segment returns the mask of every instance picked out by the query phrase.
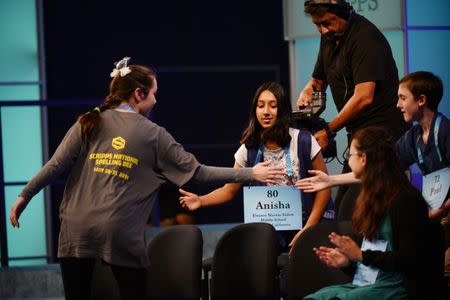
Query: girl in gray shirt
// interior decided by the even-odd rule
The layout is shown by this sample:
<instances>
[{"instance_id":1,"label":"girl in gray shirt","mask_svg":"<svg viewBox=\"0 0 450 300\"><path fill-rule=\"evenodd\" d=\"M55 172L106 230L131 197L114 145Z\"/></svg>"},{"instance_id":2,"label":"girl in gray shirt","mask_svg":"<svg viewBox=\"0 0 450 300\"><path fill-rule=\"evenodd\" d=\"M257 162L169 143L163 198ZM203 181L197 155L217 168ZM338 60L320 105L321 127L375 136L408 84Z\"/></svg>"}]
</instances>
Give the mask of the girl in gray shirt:
<instances>
[{"instance_id":1,"label":"girl in gray shirt","mask_svg":"<svg viewBox=\"0 0 450 300\"><path fill-rule=\"evenodd\" d=\"M254 180L269 183L277 179L284 172L278 168L269 167L267 162L259 164L252 168L239 169L211 167L200 164L193 155L185 151L166 130L149 120L148 116L156 101L157 81L155 72L147 67L136 65L128 65L128 57L116 63L116 67L111 74L112 80L109 87L109 93L104 102L93 110L81 115L76 123L69 130L52 157L23 189L10 212L10 221L14 227L19 227L18 218L33 196L65 171L70 169L60 209L61 228L59 237L58 256L60 261L66 299L89 299L93 267L97 257L110 266L117 280L122 298L131 299L143 299L145 295L145 269L148 265L144 233L146 222L153 204L153 195L163 183L170 181L181 186L191 179L201 182L248 182Z\"/></svg>"}]
</instances>

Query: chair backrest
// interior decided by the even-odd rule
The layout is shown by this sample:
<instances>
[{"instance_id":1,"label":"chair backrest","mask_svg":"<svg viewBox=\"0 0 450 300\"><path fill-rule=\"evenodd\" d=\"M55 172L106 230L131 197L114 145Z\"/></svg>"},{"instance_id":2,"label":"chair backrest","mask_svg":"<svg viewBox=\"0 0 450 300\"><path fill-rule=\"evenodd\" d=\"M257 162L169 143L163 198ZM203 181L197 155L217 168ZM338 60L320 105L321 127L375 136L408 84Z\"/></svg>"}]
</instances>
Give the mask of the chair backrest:
<instances>
[{"instance_id":1,"label":"chair backrest","mask_svg":"<svg viewBox=\"0 0 450 300\"><path fill-rule=\"evenodd\" d=\"M358 184L353 184L355 185L350 185L341 200L341 202L339 205L337 219L339 221L350 221L352 218L353 213L355 205L356 199L358 197L360 190L360 185Z\"/></svg>"},{"instance_id":2,"label":"chair backrest","mask_svg":"<svg viewBox=\"0 0 450 300\"><path fill-rule=\"evenodd\" d=\"M211 282L211 299L274 299L276 294L276 285L277 265L278 247L275 228L271 225L266 223L250 223L237 225L223 234L216 246L213 258Z\"/></svg>"},{"instance_id":3,"label":"chair backrest","mask_svg":"<svg viewBox=\"0 0 450 300\"><path fill-rule=\"evenodd\" d=\"M306 229L299 238L294 246L291 256L288 271L288 300L302 299L307 295L323 287L335 284L347 283L352 281L352 277L339 269L331 268L322 263L317 257L313 251L313 247L326 246L332 247L328 237L331 232L335 232L339 234L353 236L350 220L340 222L328 222L320 223Z\"/></svg>"},{"instance_id":4,"label":"chair backrest","mask_svg":"<svg viewBox=\"0 0 450 300\"><path fill-rule=\"evenodd\" d=\"M202 234L199 228L193 225L177 225L164 230L153 237L148 246L148 252L150 263L148 271L148 291L149 299L199 299L201 294L201 268L203 241Z\"/></svg>"}]
</instances>

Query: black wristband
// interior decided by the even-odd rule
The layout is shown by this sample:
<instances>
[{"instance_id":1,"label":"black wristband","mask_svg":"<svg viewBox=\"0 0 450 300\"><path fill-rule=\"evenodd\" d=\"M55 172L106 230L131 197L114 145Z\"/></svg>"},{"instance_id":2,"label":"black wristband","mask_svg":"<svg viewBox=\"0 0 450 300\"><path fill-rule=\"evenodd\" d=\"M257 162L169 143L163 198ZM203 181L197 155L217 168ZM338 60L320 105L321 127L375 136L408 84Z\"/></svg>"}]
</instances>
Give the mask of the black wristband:
<instances>
[{"instance_id":1,"label":"black wristband","mask_svg":"<svg viewBox=\"0 0 450 300\"><path fill-rule=\"evenodd\" d=\"M326 127L324 129L326 130L327 136L329 139L333 139L336 135L336 132L332 131L329 127L329 125L330 124L326 123Z\"/></svg>"}]
</instances>

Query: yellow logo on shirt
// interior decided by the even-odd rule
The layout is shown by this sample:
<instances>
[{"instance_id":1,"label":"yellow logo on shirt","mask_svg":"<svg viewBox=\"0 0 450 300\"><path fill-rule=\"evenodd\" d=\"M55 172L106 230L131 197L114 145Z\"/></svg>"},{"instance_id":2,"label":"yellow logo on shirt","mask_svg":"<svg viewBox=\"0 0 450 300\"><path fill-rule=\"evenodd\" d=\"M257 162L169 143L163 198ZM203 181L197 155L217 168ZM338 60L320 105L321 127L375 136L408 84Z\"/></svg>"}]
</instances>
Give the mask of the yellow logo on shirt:
<instances>
[{"instance_id":1,"label":"yellow logo on shirt","mask_svg":"<svg viewBox=\"0 0 450 300\"><path fill-rule=\"evenodd\" d=\"M124 148L126 143L125 139L119 136L112 139L112 147L116 149L117 150L122 149Z\"/></svg>"}]
</instances>

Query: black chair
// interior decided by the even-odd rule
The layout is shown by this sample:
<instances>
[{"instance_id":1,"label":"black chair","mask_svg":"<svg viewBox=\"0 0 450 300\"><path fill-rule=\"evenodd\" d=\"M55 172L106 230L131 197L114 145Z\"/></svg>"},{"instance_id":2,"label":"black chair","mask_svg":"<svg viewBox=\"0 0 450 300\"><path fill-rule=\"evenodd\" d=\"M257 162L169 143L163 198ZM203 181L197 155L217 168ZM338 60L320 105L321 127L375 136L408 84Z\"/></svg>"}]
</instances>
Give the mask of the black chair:
<instances>
[{"instance_id":1,"label":"black chair","mask_svg":"<svg viewBox=\"0 0 450 300\"><path fill-rule=\"evenodd\" d=\"M193 225L177 225L164 230L153 237L148 246L148 253L150 261L150 265L148 271L148 299L174 299L187 300L200 299L201 291L201 270L203 239L202 234L199 228Z\"/></svg>"},{"instance_id":2,"label":"black chair","mask_svg":"<svg viewBox=\"0 0 450 300\"><path fill-rule=\"evenodd\" d=\"M228 230L219 240L214 253L211 270L212 274L211 281L211 297L213 300L218 299L268 299L273 300L276 296L276 287L277 265L278 247L275 229L272 225L265 223L249 223L239 225Z\"/></svg>"},{"instance_id":3,"label":"black chair","mask_svg":"<svg viewBox=\"0 0 450 300\"><path fill-rule=\"evenodd\" d=\"M353 213L355 205L356 199L358 197L360 190L360 186L359 184L355 184L349 186L342 199L340 205L339 203L337 218L338 221L350 221L352 218Z\"/></svg>"},{"instance_id":4,"label":"black chair","mask_svg":"<svg viewBox=\"0 0 450 300\"><path fill-rule=\"evenodd\" d=\"M288 299L293 300L302 299L307 295L323 287L336 284L341 284L351 282L353 278L352 275L346 273L339 269L331 268L322 263L317 257L313 251L313 247L326 246L332 246L329 240L328 236L332 231L342 235L348 235L357 240L359 240L353 234L350 221L343 221L341 222L330 222L320 223L306 229L296 242L293 249L288 270Z\"/></svg>"}]
</instances>

